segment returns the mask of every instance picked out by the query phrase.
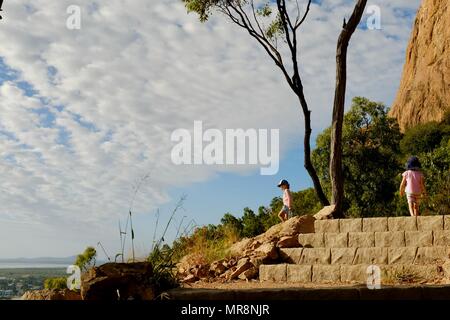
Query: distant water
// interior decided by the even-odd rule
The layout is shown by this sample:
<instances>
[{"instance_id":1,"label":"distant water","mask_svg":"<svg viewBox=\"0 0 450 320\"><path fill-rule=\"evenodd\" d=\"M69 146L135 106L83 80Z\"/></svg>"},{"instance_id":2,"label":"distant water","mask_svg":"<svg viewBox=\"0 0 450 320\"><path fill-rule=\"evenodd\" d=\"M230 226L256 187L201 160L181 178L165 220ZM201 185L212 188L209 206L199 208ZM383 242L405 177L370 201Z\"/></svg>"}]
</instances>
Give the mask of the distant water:
<instances>
[{"instance_id":1,"label":"distant water","mask_svg":"<svg viewBox=\"0 0 450 320\"><path fill-rule=\"evenodd\" d=\"M46 263L48 264L42 263L18 263L0 262L0 269L17 269L38 268L44 268L48 269L51 268L66 269L68 266L68 264L58 264Z\"/></svg>"}]
</instances>

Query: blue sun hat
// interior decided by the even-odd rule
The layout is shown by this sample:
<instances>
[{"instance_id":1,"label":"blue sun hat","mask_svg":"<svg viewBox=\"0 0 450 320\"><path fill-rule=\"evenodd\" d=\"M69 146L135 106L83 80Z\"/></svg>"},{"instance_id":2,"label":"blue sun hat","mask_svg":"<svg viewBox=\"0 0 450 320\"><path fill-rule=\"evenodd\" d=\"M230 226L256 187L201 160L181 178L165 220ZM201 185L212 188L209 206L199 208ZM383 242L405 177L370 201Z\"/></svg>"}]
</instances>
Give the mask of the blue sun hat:
<instances>
[{"instance_id":1,"label":"blue sun hat","mask_svg":"<svg viewBox=\"0 0 450 320\"><path fill-rule=\"evenodd\" d=\"M413 156L409 158L406 164L406 169L409 170L419 170L421 168L421 164L418 158L419 157Z\"/></svg>"}]
</instances>

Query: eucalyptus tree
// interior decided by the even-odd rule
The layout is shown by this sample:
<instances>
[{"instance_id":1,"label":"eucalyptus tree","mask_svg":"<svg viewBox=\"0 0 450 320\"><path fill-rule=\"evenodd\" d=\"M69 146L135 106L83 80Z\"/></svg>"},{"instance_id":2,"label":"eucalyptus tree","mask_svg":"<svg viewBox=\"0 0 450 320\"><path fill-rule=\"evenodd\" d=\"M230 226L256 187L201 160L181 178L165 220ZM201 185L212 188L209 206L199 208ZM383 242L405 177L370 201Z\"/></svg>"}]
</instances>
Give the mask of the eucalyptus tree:
<instances>
[{"instance_id":1,"label":"eucalyptus tree","mask_svg":"<svg viewBox=\"0 0 450 320\"><path fill-rule=\"evenodd\" d=\"M296 96L304 116L304 165L313 182L316 193L322 205L329 205L329 201L324 193L319 179L311 160L311 151L310 142L312 130L311 125L311 111L305 96L301 73L299 69L299 44L298 33L310 12L312 0L306 1L302 9L298 0L275 0L271 1L251 0L182 0L185 4L188 11L197 13L201 22L206 22L213 13L220 13L233 23L247 32L265 51L281 72L290 88Z\"/></svg>"}]
</instances>

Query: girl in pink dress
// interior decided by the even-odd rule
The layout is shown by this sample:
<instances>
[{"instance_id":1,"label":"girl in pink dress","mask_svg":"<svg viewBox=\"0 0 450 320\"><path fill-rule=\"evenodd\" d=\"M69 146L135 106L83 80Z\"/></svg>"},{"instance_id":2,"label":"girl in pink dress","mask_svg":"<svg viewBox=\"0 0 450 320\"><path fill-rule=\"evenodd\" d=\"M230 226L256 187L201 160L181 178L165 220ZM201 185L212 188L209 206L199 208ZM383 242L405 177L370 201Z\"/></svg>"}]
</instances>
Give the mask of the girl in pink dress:
<instances>
[{"instance_id":1,"label":"girl in pink dress","mask_svg":"<svg viewBox=\"0 0 450 320\"><path fill-rule=\"evenodd\" d=\"M402 196L406 193L409 209L411 216L420 216L419 209L420 201L424 195L425 197L426 195L425 183L423 174L420 170L421 166L419 159L416 157L411 157L408 161L406 167L407 171L402 174L403 178L400 187L400 196Z\"/></svg>"},{"instance_id":2,"label":"girl in pink dress","mask_svg":"<svg viewBox=\"0 0 450 320\"><path fill-rule=\"evenodd\" d=\"M279 182L278 187L282 188L283 194L283 206L278 215L281 221L282 222L286 221L292 217L292 196L290 190L290 186L288 182L288 181L283 179Z\"/></svg>"}]
</instances>

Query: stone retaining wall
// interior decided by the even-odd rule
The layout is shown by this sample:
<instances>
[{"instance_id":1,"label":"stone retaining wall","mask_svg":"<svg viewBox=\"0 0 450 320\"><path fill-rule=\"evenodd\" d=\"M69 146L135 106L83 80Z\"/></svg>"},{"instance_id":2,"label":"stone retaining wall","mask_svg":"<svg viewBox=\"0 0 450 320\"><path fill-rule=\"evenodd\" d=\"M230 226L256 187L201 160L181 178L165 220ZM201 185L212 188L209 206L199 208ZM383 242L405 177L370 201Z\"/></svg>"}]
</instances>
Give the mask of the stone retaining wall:
<instances>
[{"instance_id":1,"label":"stone retaining wall","mask_svg":"<svg viewBox=\"0 0 450 320\"><path fill-rule=\"evenodd\" d=\"M379 267L385 280L402 273L411 274L420 278L429 280L444 276L442 266L450 257L450 216L422 216L420 217L390 217L328 220L315 220L315 233L300 234L298 238L299 247L293 248L279 248L279 254L283 263L272 265L261 265L259 271L260 281L295 282L309 283L346 282L366 283L368 276L367 269L371 264Z\"/></svg>"}]
</instances>

